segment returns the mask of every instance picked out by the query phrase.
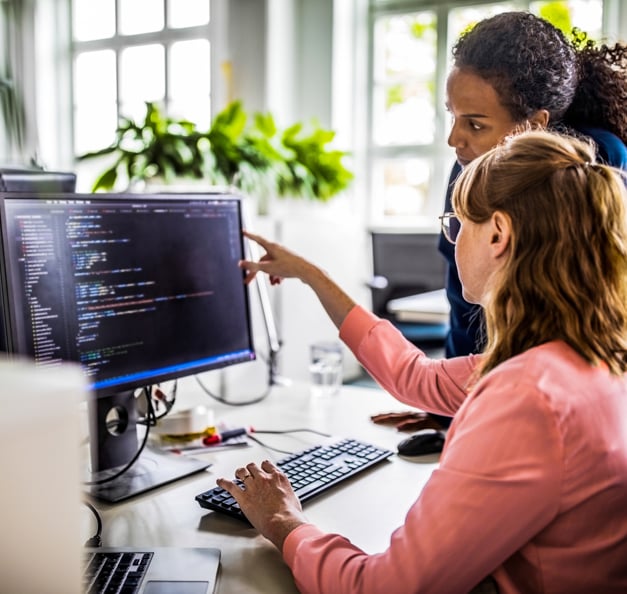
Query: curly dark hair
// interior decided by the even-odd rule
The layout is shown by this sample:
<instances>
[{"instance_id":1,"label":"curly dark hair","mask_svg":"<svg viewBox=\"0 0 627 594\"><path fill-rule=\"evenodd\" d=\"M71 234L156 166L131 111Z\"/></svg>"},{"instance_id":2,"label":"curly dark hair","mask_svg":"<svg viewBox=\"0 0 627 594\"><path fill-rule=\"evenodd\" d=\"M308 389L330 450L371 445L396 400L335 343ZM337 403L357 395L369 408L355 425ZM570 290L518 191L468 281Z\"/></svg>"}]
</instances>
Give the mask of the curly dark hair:
<instances>
[{"instance_id":1,"label":"curly dark hair","mask_svg":"<svg viewBox=\"0 0 627 594\"><path fill-rule=\"evenodd\" d=\"M602 44L598 46L583 33L575 31L573 46L577 51L579 74L579 82L575 96L564 118L564 122L575 126L595 126L611 131L627 145L627 63L627 46L617 43L613 46Z\"/></svg>"},{"instance_id":2,"label":"curly dark hair","mask_svg":"<svg viewBox=\"0 0 627 594\"><path fill-rule=\"evenodd\" d=\"M627 47L618 43L612 47L604 45L597 46L582 32L574 31L573 41L569 41L560 30L547 21L528 12L518 11L502 13L481 21L460 36L453 48L454 66L471 70L491 84L498 94L502 103L516 121L523 121L539 109L547 109L552 125L600 127L612 132L627 144L627 114L625 108L627 97Z\"/></svg>"}]
</instances>

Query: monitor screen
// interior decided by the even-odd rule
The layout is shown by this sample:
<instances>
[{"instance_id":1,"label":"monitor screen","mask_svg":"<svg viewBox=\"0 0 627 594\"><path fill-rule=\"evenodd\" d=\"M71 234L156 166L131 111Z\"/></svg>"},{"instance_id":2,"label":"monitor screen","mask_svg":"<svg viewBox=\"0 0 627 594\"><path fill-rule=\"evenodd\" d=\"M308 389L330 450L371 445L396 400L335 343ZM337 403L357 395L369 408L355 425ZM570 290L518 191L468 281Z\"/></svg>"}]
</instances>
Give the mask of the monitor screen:
<instances>
[{"instance_id":1,"label":"monitor screen","mask_svg":"<svg viewBox=\"0 0 627 594\"><path fill-rule=\"evenodd\" d=\"M53 368L65 360L80 362L95 397L88 401L91 462L89 492L94 496L114 503L208 467L206 461L138 447L136 390L168 380L255 359L248 290L237 263L243 256L241 199L230 194L36 194L0 193L1 248L0 253L0 297L5 324L4 343L8 352L30 357L37 365Z\"/></svg>"},{"instance_id":2,"label":"monitor screen","mask_svg":"<svg viewBox=\"0 0 627 594\"><path fill-rule=\"evenodd\" d=\"M38 365L55 366L63 360L80 361L96 394L103 396L254 359L248 294L238 262L243 256L241 202L237 197L225 194L206 195L88 194L26 196L0 193L0 219L2 223L2 249L3 305L6 322L6 344L9 352L29 355Z\"/></svg>"}]
</instances>

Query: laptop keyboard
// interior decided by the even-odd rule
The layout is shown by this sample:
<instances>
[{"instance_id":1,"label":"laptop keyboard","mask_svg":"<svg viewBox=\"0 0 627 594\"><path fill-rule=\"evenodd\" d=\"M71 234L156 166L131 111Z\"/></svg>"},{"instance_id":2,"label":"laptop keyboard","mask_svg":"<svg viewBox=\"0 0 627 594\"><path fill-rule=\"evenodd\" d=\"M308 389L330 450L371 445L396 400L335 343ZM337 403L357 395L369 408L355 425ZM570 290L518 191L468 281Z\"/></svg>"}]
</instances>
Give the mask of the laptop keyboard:
<instances>
[{"instance_id":1,"label":"laptop keyboard","mask_svg":"<svg viewBox=\"0 0 627 594\"><path fill-rule=\"evenodd\" d=\"M121 552L117 553L96 551L87 555L85 561L85 568L83 576L85 594L135 594L139 591L142 581L152 559L153 553L149 552Z\"/></svg>"},{"instance_id":2,"label":"laptop keyboard","mask_svg":"<svg viewBox=\"0 0 627 594\"><path fill-rule=\"evenodd\" d=\"M304 502L332 488L336 485L377 464L392 455L392 451L352 439L345 439L329 445L315 446L281 459L276 464L287 476L300 501ZM226 491L219 486L196 496L196 500L201 507L220 512L242 520L246 520L234 498Z\"/></svg>"}]
</instances>

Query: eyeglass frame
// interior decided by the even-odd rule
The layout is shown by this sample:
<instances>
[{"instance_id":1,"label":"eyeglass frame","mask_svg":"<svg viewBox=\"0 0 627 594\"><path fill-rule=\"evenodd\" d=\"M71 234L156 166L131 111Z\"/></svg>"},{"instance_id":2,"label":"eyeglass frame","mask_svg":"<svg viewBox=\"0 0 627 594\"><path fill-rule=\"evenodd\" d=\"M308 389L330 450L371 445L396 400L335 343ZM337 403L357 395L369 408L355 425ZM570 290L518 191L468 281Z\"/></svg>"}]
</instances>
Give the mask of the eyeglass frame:
<instances>
[{"instance_id":1,"label":"eyeglass frame","mask_svg":"<svg viewBox=\"0 0 627 594\"><path fill-rule=\"evenodd\" d=\"M455 238L452 237L451 230L450 220L453 218L457 219L460 229L461 227L461 222L455 212L451 211L448 211L439 216L440 223L441 227L441 231L446 240L453 245L456 245L457 237L459 233L459 228L455 234Z\"/></svg>"}]
</instances>

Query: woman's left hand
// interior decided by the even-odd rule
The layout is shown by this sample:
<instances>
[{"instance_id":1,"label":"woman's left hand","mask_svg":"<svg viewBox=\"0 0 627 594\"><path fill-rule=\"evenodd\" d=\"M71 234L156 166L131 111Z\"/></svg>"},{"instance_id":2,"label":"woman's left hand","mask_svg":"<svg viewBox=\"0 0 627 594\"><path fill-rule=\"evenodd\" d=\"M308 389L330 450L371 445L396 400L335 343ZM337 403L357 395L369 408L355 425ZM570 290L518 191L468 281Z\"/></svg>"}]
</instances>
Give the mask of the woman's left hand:
<instances>
[{"instance_id":1,"label":"woman's left hand","mask_svg":"<svg viewBox=\"0 0 627 594\"><path fill-rule=\"evenodd\" d=\"M235 476L243 483L243 487L233 481L223 478L217 479L217 484L229 492L238 503L242 511L253 526L274 544L281 551L285 538L296 527L307 522L302 510L300 502L296 496L285 474L280 471L272 462L265 460L259 467L256 463L251 463L235 471Z\"/></svg>"}]
</instances>

